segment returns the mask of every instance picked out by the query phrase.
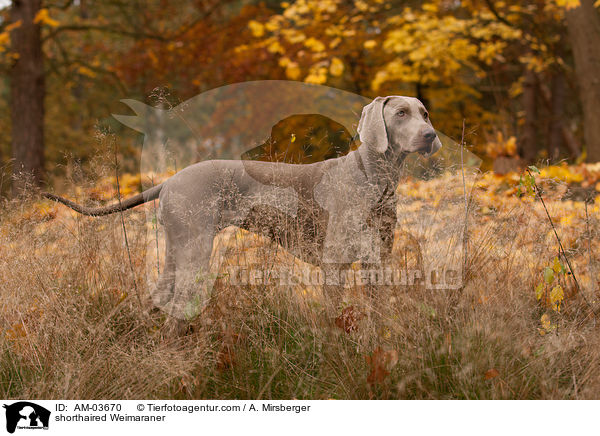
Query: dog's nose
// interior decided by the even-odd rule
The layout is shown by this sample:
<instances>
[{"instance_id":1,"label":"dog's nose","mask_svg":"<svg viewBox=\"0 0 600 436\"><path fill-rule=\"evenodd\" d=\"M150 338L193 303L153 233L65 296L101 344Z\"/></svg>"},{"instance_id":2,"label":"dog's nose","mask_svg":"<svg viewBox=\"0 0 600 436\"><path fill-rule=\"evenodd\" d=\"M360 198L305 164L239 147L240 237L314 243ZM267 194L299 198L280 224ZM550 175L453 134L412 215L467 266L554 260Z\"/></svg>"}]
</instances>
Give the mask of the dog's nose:
<instances>
[{"instance_id":1,"label":"dog's nose","mask_svg":"<svg viewBox=\"0 0 600 436\"><path fill-rule=\"evenodd\" d=\"M432 129L427 129L423 134L424 139L428 141L433 141L436 137L437 136L434 130Z\"/></svg>"}]
</instances>

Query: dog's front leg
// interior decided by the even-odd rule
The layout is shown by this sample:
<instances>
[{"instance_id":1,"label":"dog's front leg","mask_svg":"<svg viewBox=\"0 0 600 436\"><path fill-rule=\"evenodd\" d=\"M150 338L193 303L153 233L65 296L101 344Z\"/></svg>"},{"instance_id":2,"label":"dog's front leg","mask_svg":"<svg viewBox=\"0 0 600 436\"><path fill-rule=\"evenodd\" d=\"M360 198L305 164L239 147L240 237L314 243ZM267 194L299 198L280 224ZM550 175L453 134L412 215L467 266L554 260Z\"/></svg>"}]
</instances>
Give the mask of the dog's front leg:
<instances>
[{"instance_id":1,"label":"dog's front leg","mask_svg":"<svg viewBox=\"0 0 600 436\"><path fill-rule=\"evenodd\" d=\"M326 305L330 313L334 314L340 311L345 294L345 290L350 284L348 280L351 263L328 263L321 266L324 278L323 285L323 290L326 300Z\"/></svg>"}]
</instances>

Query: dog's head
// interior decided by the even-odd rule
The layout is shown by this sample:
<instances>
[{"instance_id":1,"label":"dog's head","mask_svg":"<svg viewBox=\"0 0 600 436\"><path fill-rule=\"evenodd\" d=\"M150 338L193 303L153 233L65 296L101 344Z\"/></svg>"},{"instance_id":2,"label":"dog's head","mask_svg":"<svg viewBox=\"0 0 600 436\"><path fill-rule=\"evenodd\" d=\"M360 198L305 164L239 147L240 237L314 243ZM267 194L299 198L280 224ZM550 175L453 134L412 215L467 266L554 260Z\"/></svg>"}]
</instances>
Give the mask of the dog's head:
<instances>
[{"instance_id":1,"label":"dog's head","mask_svg":"<svg viewBox=\"0 0 600 436\"><path fill-rule=\"evenodd\" d=\"M441 147L441 143L432 125L427 111L423 104L416 98L400 96L376 97L372 102L363 108L361 118L357 129L362 143L371 148L378 153L387 153L395 155L417 152L428 156L438 151Z\"/></svg>"}]
</instances>

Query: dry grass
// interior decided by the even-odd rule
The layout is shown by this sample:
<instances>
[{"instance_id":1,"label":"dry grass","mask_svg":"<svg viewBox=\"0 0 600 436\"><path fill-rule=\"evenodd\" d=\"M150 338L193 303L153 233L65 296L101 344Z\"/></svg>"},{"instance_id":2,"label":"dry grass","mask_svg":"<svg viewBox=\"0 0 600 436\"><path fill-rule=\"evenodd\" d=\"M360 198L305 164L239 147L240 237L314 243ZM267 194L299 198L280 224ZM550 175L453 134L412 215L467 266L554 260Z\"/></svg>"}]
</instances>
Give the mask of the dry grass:
<instances>
[{"instance_id":1,"label":"dry grass","mask_svg":"<svg viewBox=\"0 0 600 436\"><path fill-rule=\"evenodd\" d=\"M568 292L561 314L546 310L536 300L533 288L540 280L542 268L556 255L556 245L548 234L549 227L536 202L517 200L489 207L485 191L477 191L470 225L468 275L463 292L428 291L417 286L392 289L378 295L377 305L356 291L347 296L348 302L364 314L349 334L336 326L318 291L260 286L230 287L222 283L205 314L193 323L193 332L177 338L167 334L164 315L148 312L136 297L118 215L101 218L78 217L64 208L34 199L3 203L0 218L0 395L4 398L31 398L132 399L136 398L217 399L328 399L499 399L600 398L600 338L595 317L581 295ZM139 209L126 213L128 236L142 301L147 301L148 289L143 279L148 250L152 250L144 211ZM589 277L585 276L588 258L585 228L566 222L559 228L582 281L590 305L597 306ZM541 336L540 316L547 311L558 328ZM551 213L555 214L578 205L550 199ZM265 265L280 259L272 247L264 246ZM596 235L599 226L594 212L590 224ZM429 185L422 183L417 189L426 193ZM592 252L598 253L597 239ZM399 239L397 253L403 250Z\"/></svg>"}]
</instances>

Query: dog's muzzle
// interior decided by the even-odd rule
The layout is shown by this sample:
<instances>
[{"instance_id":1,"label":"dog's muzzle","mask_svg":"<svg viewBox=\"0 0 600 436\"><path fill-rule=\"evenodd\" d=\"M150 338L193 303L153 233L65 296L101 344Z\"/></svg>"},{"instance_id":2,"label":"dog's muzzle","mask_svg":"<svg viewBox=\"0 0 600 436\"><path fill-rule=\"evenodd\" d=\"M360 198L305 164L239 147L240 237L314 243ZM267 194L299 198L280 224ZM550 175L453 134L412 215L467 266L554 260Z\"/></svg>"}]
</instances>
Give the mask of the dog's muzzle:
<instances>
[{"instance_id":1,"label":"dog's muzzle","mask_svg":"<svg viewBox=\"0 0 600 436\"><path fill-rule=\"evenodd\" d=\"M429 156L438 151L441 145L434 129L428 126L420 132L420 137L418 140L419 144L417 150L418 153Z\"/></svg>"}]
</instances>

